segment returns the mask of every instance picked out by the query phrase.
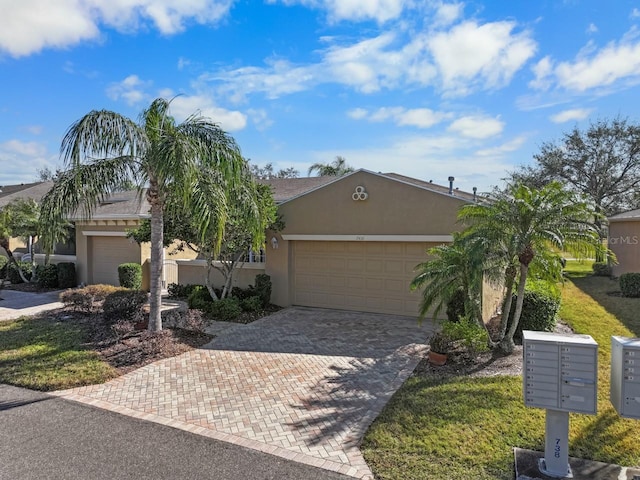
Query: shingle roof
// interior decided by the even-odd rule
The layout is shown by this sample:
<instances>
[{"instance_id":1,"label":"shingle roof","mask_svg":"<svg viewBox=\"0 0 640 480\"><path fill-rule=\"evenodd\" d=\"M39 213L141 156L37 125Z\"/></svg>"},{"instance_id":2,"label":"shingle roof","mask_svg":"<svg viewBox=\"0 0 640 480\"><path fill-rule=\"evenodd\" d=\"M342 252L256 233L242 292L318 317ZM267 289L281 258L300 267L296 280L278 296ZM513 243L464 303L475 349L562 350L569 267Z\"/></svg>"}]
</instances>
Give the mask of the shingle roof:
<instances>
[{"instance_id":1,"label":"shingle roof","mask_svg":"<svg viewBox=\"0 0 640 480\"><path fill-rule=\"evenodd\" d=\"M449 194L449 187L436 184L430 181L429 182L395 173L389 172L381 175L408 183L442 193ZM454 188L453 192L453 196L468 200L475 200L474 195L471 193L459 190Z\"/></svg>"},{"instance_id":2,"label":"shingle roof","mask_svg":"<svg viewBox=\"0 0 640 480\"><path fill-rule=\"evenodd\" d=\"M2 191L0 194L0 207L6 205L16 199L33 199L38 203L42 198L50 189L53 185L53 182L48 181L46 182L38 182L29 184L11 185L0 187Z\"/></svg>"},{"instance_id":3,"label":"shingle roof","mask_svg":"<svg viewBox=\"0 0 640 480\"><path fill-rule=\"evenodd\" d=\"M261 179L257 180L259 183L266 184L271 186L275 202L280 203L319 187L338 179L338 177L332 176L321 176L319 177L285 178Z\"/></svg>"},{"instance_id":4,"label":"shingle roof","mask_svg":"<svg viewBox=\"0 0 640 480\"><path fill-rule=\"evenodd\" d=\"M640 209L635 209L637 210L633 210L625 212L620 213L612 216L607 219L610 221L615 221L636 220L640 220Z\"/></svg>"},{"instance_id":5,"label":"shingle roof","mask_svg":"<svg viewBox=\"0 0 640 480\"><path fill-rule=\"evenodd\" d=\"M107 219L139 217L149 216L150 206L146 198L146 188L141 191L135 190L121 192L117 192L100 202L94 209L91 216L92 219ZM73 215L72 219L77 220L84 218L80 213Z\"/></svg>"}]
</instances>

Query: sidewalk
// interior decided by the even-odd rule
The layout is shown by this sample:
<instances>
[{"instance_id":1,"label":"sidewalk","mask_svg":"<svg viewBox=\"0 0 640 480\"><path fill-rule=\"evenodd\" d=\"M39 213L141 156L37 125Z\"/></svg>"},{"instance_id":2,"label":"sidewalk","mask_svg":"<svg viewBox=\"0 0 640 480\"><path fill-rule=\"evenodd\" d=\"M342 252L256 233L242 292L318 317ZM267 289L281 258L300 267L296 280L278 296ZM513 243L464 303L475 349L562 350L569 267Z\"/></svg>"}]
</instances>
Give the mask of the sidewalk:
<instances>
[{"instance_id":1,"label":"sidewalk","mask_svg":"<svg viewBox=\"0 0 640 480\"><path fill-rule=\"evenodd\" d=\"M4 321L16 319L22 316L30 316L43 312L60 308L64 305L57 300L61 291L55 291L43 293L34 293L3 289L0 293L0 321Z\"/></svg>"}]
</instances>

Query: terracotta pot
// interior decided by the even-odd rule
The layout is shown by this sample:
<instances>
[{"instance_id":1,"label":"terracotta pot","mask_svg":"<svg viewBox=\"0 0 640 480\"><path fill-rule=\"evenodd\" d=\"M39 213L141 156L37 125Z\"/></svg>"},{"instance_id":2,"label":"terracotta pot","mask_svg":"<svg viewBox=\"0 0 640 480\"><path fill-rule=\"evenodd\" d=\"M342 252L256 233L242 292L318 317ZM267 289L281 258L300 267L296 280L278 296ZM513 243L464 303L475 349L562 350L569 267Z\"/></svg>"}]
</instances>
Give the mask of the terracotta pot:
<instances>
[{"instance_id":1,"label":"terracotta pot","mask_svg":"<svg viewBox=\"0 0 640 480\"><path fill-rule=\"evenodd\" d=\"M439 366L441 366L445 364L447 360L447 354L443 354L430 351L429 351L428 355L429 361L432 365Z\"/></svg>"}]
</instances>

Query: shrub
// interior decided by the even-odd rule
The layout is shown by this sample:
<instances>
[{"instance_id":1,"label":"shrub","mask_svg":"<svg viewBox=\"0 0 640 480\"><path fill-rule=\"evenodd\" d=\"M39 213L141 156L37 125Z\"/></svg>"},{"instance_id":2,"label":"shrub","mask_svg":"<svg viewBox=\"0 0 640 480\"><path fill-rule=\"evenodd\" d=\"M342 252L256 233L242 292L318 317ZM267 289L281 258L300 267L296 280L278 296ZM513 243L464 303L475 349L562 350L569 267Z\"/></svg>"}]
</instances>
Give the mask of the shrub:
<instances>
[{"instance_id":1,"label":"shrub","mask_svg":"<svg viewBox=\"0 0 640 480\"><path fill-rule=\"evenodd\" d=\"M255 288L251 287L244 289L236 286L232 288L231 292L231 296L237 299L242 302L244 300L250 298L248 297L256 296Z\"/></svg>"},{"instance_id":2,"label":"shrub","mask_svg":"<svg viewBox=\"0 0 640 480\"><path fill-rule=\"evenodd\" d=\"M142 314L142 307L148 301L148 296L146 292L139 290L120 290L112 293L107 296L103 303L104 318L107 322L124 321L136 321Z\"/></svg>"},{"instance_id":3,"label":"shrub","mask_svg":"<svg viewBox=\"0 0 640 480\"><path fill-rule=\"evenodd\" d=\"M451 349L453 345L453 341L448 335L441 331L435 333L430 337L429 341L430 351L441 354L448 354Z\"/></svg>"},{"instance_id":4,"label":"shrub","mask_svg":"<svg viewBox=\"0 0 640 480\"><path fill-rule=\"evenodd\" d=\"M244 299L239 302L243 311L251 312L255 312L259 311L263 308L263 304L262 300L259 296L255 295Z\"/></svg>"},{"instance_id":5,"label":"shrub","mask_svg":"<svg viewBox=\"0 0 640 480\"><path fill-rule=\"evenodd\" d=\"M621 292L624 297L640 297L640 273L623 273L619 279Z\"/></svg>"},{"instance_id":6,"label":"shrub","mask_svg":"<svg viewBox=\"0 0 640 480\"><path fill-rule=\"evenodd\" d=\"M77 286L75 264L71 262L62 262L57 264L58 278L58 288L72 288Z\"/></svg>"},{"instance_id":7,"label":"shrub","mask_svg":"<svg viewBox=\"0 0 640 480\"><path fill-rule=\"evenodd\" d=\"M185 285L178 284L174 283L170 283L167 289L169 298L175 299L179 299L188 298L189 296L198 285L189 284Z\"/></svg>"},{"instance_id":8,"label":"shrub","mask_svg":"<svg viewBox=\"0 0 640 480\"><path fill-rule=\"evenodd\" d=\"M489 338L486 330L476 322L469 319L468 317L462 316L456 322L448 321L443 323L442 328L442 332L446 337L450 338L452 342L464 349L467 354L473 357L479 352L485 351L489 349L488 342Z\"/></svg>"},{"instance_id":9,"label":"shrub","mask_svg":"<svg viewBox=\"0 0 640 480\"><path fill-rule=\"evenodd\" d=\"M608 263L604 262L595 262L592 267L595 276L603 276L610 277L612 274L612 268Z\"/></svg>"},{"instance_id":10,"label":"shrub","mask_svg":"<svg viewBox=\"0 0 640 480\"><path fill-rule=\"evenodd\" d=\"M0 280L6 278L7 274L7 270L8 258L3 255L0 255Z\"/></svg>"},{"instance_id":11,"label":"shrub","mask_svg":"<svg viewBox=\"0 0 640 480\"><path fill-rule=\"evenodd\" d=\"M135 290L140 290L142 285L142 268L140 264L136 263L125 263L118 266L118 277L120 286Z\"/></svg>"},{"instance_id":12,"label":"shrub","mask_svg":"<svg viewBox=\"0 0 640 480\"><path fill-rule=\"evenodd\" d=\"M239 316L242 312L239 301L236 298L230 297L216 301L209 304L206 310L207 314L220 320L227 321L233 320Z\"/></svg>"},{"instance_id":13,"label":"shrub","mask_svg":"<svg viewBox=\"0 0 640 480\"><path fill-rule=\"evenodd\" d=\"M194 309L207 310L208 306L213 302L213 300L207 288L203 286L199 285L194 287L192 291L188 297L188 307Z\"/></svg>"},{"instance_id":14,"label":"shrub","mask_svg":"<svg viewBox=\"0 0 640 480\"><path fill-rule=\"evenodd\" d=\"M539 281L531 281L526 284L522 310L519 324L516 331L515 338L522 339L522 330L545 331L553 331L556 324L556 317L560 307L560 294L556 286L547 282ZM511 323L515 310L517 298L515 294L512 301L509 324Z\"/></svg>"},{"instance_id":15,"label":"shrub","mask_svg":"<svg viewBox=\"0 0 640 480\"><path fill-rule=\"evenodd\" d=\"M121 287L116 287L111 285L97 284L75 289L70 289L65 291L60 294L60 300L66 307L86 313L92 313L101 309L104 302L107 296L117 291L126 290Z\"/></svg>"},{"instance_id":16,"label":"shrub","mask_svg":"<svg viewBox=\"0 0 640 480\"><path fill-rule=\"evenodd\" d=\"M446 307L446 314L449 321L453 322L457 322L459 318L465 315L464 294L464 290L457 290L451 299L447 302Z\"/></svg>"},{"instance_id":17,"label":"shrub","mask_svg":"<svg viewBox=\"0 0 640 480\"><path fill-rule=\"evenodd\" d=\"M23 281L19 274L18 267L13 263L9 263L7 266L7 276L11 284L18 284L23 283ZM33 266L31 262L26 262L18 261L17 263L22 271L27 280L31 280L33 270Z\"/></svg>"},{"instance_id":18,"label":"shrub","mask_svg":"<svg viewBox=\"0 0 640 480\"><path fill-rule=\"evenodd\" d=\"M270 303L272 288L272 284L269 275L265 274L258 274L255 278L255 286L253 295L256 295L260 297L264 308Z\"/></svg>"},{"instance_id":19,"label":"shrub","mask_svg":"<svg viewBox=\"0 0 640 480\"><path fill-rule=\"evenodd\" d=\"M54 288L58 287L58 269L56 264L49 264L45 265L37 265L36 270L37 282L40 287L45 288Z\"/></svg>"}]
</instances>

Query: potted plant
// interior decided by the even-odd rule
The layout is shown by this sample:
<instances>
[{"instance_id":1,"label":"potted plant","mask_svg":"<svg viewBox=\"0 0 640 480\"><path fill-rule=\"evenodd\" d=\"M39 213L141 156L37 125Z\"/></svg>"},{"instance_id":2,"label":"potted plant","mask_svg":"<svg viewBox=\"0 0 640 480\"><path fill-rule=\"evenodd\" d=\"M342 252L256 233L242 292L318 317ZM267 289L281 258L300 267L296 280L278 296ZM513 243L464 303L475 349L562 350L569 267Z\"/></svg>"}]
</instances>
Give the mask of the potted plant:
<instances>
[{"instance_id":1,"label":"potted plant","mask_svg":"<svg viewBox=\"0 0 640 480\"><path fill-rule=\"evenodd\" d=\"M437 366L441 366L445 364L447 360L447 355L451 348L453 340L446 334L440 331L433 334L429 341L429 350L428 357L430 363Z\"/></svg>"}]
</instances>

